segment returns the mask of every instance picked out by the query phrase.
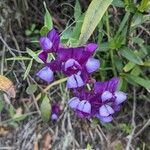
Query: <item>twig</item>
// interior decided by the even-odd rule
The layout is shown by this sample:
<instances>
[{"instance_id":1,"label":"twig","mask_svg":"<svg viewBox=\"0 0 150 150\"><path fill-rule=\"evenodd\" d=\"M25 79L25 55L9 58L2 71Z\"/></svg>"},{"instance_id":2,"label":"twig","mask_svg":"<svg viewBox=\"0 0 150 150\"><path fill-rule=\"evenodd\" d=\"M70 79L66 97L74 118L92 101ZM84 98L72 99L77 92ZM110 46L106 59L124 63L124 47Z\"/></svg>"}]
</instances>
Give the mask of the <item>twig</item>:
<instances>
[{"instance_id":1,"label":"twig","mask_svg":"<svg viewBox=\"0 0 150 150\"><path fill-rule=\"evenodd\" d=\"M135 138L141 134L149 125L150 127L150 118L146 123L134 136L134 138Z\"/></svg>"},{"instance_id":2,"label":"twig","mask_svg":"<svg viewBox=\"0 0 150 150\"><path fill-rule=\"evenodd\" d=\"M136 127L135 119L136 107L136 90L134 86L133 91L133 105L132 118L132 123L133 129L131 133L128 137L129 140L128 141L126 148L126 150L130 150L132 139L133 139Z\"/></svg>"}]
</instances>

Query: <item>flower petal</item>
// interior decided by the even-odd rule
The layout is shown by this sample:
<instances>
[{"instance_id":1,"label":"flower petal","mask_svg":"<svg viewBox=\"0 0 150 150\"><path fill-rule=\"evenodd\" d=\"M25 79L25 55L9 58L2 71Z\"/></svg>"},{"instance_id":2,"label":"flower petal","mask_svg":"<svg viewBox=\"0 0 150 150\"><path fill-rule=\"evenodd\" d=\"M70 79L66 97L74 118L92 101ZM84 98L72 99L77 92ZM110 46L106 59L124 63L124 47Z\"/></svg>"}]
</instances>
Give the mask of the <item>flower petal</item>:
<instances>
[{"instance_id":1,"label":"flower petal","mask_svg":"<svg viewBox=\"0 0 150 150\"><path fill-rule=\"evenodd\" d=\"M53 43L52 50L52 51L56 52L58 49L60 41L60 37L58 33L55 29L52 29L47 35L47 36L52 43Z\"/></svg>"},{"instance_id":2,"label":"flower petal","mask_svg":"<svg viewBox=\"0 0 150 150\"><path fill-rule=\"evenodd\" d=\"M80 102L79 98L75 97L71 98L68 102L69 107L73 108L71 109L76 109L78 105Z\"/></svg>"},{"instance_id":3,"label":"flower petal","mask_svg":"<svg viewBox=\"0 0 150 150\"><path fill-rule=\"evenodd\" d=\"M37 56L45 63L46 63L48 55L45 51L43 51Z\"/></svg>"},{"instance_id":4,"label":"flower petal","mask_svg":"<svg viewBox=\"0 0 150 150\"><path fill-rule=\"evenodd\" d=\"M95 71L100 67L100 63L98 59L90 58L89 58L86 64L86 68L89 73L91 73Z\"/></svg>"},{"instance_id":5,"label":"flower petal","mask_svg":"<svg viewBox=\"0 0 150 150\"><path fill-rule=\"evenodd\" d=\"M111 122L113 119L113 117L111 116L104 117L100 116L97 118L101 120L99 121L105 122L103 123Z\"/></svg>"},{"instance_id":6,"label":"flower petal","mask_svg":"<svg viewBox=\"0 0 150 150\"><path fill-rule=\"evenodd\" d=\"M87 100L83 100L78 104L77 108L78 110L84 112L85 113L89 113L90 115L91 111L91 105Z\"/></svg>"},{"instance_id":7,"label":"flower petal","mask_svg":"<svg viewBox=\"0 0 150 150\"><path fill-rule=\"evenodd\" d=\"M127 94L121 91L116 91L115 94L116 99L115 100L116 104L118 105L125 101L127 98Z\"/></svg>"},{"instance_id":8,"label":"flower petal","mask_svg":"<svg viewBox=\"0 0 150 150\"><path fill-rule=\"evenodd\" d=\"M86 51L90 52L92 55L98 47L98 45L93 43L90 43L86 45Z\"/></svg>"},{"instance_id":9,"label":"flower petal","mask_svg":"<svg viewBox=\"0 0 150 150\"><path fill-rule=\"evenodd\" d=\"M75 88L83 86L85 84L80 76L81 75L70 75L72 76L68 77L67 84L67 88Z\"/></svg>"},{"instance_id":10,"label":"flower petal","mask_svg":"<svg viewBox=\"0 0 150 150\"><path fill-rule=\"evenodd\" d=\"M72 50L72 48L59 48L58 53L57 51L58 59L62 61L66 61L71 58Z\"/></svg>"},{"instance_id":11,"label":"flower petal","mask_svg":"<svg viewBox=\"0 0 150 150\"><path fill-rule=\"evenodd\" d=\"M119 80L120 79L115 77L110 80L103 82L96 82L94 85L94 92L97 94L101 94L105 91L108 91L112 93L116 91L118 86Z\"/></svg>"},{"instance_id":12,"label":"flower petal","mask_svg":"<svg viewBox=\"0 0 150 150\"><path fill-rule=\"evenodd\" d=\"M107 91L103 92L101 96L102 102L106 102L104 101L111 99L113 96L111 92Z\"/></svg>"},{"instance_id":13,"label":"flower petal","mask_svg":"<svg viewBox=\"0 0 150 150\"><path fill-rule=\"evenodd\" d=\"M75 75L76 80L77 84L77 87L81 87L85 84L80 75Z\"/></svg>"},{"instance_id":14,"label":"flower petal","mask_svg":"<svg viewBox=\"0 0 150 150\"><path fill-rule=\"evenodd\" d=\"M103 105L99 108L99 112L100 116L104 116L105 117L109 116L109 115L114 113L114 111L111 106L107 105Z\"/></svg>"},{"instance_id":15,"label":"flower petal","mask_svg":"<svg viewBox=\"0 0 150 150\"><path fill-rule=\"evenodd\" d=\"M64 68L66 72L67 68L68 68L74 65L74 64L78 66L80 66L80 65L77 61L73 59L70 59L66 61L65 64L65 68Z\"/></svg>"},{"instance_id":16,"label":"flower petal","mask_svg":"<svg viewBox=\"0 0 150 150\"><path fill-rule=\"evenodd\" d=\"M37 74L37 76L38 76L42 79L48 82L51 82L54 78L52 70L48 67L45 67L41 69Z\"/></svg>"},{"instance_id":17,"label":"flower petal","mask_svg":"<svg viewBox=\"0 0 150 150\"><path fill-rule=\"evenodd\" d=\"M51 49L53 44L52 43L49 39L50 38L45 37L41 37L40 40L40 44L43 50L47 52Z\"/></svg>"}]
</instances>

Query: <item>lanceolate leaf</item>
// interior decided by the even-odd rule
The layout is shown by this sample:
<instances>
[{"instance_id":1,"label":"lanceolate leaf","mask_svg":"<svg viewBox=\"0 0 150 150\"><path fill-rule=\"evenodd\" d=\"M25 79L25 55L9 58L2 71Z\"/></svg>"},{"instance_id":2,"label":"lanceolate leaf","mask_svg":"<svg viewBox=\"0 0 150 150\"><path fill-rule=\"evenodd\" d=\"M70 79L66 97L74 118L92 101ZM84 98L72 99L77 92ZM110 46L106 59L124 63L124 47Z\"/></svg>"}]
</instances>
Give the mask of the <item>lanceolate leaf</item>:
<instances>
[{"instance_id":1,"label":"lanceolate leaf","mask_svg":"<svg viewBox=\"0 0 150 150\"><path fill-rule=\"evenodd\" d=\"M25 80L29 74L30 71L32 66L33 60L32 58L31 61L30 61L26 70L24 74L24 78L23 79Z\"/></svg>"},{"instance_id":2,"label":"lanceolate leaf","mask_svg":"<svg viewBox=\"0 0 150 150\"><path fill-rule=\"evenodd\" d=\"M123 57L124 57L134 63L139 65L143 65L143 62L141 58L135 54L133 50L131 50L128 48L122 48L122 50L120 50L121 53Z\"/></svg>"},{"instance_id":3,"label":"lanceolate leaf","mask_svg":"<svg viewBox=\"0 0 150 150\"><path fill-rule=\"evenodd\" d=\"M76 21L77 21L81 14L81 7L79 1L80 0L76 0L76 2L74 10L74 17Z\"/></svg>"},{"instance_id":4,"label":"lanceolate leaf","mask_svg":"<svg viewBox=\"0 0 150 150\"><path fill-rule=\"evenodd\" d=\"M85 44L90 37L96 27L100 21L104 14L110 4L111 4L112 0L92 0L92 1L89 6L85 16L81 31L79 44Z\"/></svg>"},{"instance_id":5,"label":"lanceolate leaf","mask_svg":"<svg viewBox=\"0 0 150 150\"><path fill-rule=\"evenodd\" d=\"M51 30L53 26L52 18L46 6L46 3L44 1L44 7L46 12L44 18L44 26L47 26L49 30Z\"/></svg>"},{"instance_id":6,"label":"lanceolate leaf","mask_svg":"<svg viewBox=\"0 0 150 150\"><path fill-rule=\"evenodd\" d=\"M146 88L150 89L150 80L141 78L142 77L138 77L134 75L128 74L127 73L125 78L128 80L128 81L132 83L136 83Z\"/></svg>"}]
</instances>

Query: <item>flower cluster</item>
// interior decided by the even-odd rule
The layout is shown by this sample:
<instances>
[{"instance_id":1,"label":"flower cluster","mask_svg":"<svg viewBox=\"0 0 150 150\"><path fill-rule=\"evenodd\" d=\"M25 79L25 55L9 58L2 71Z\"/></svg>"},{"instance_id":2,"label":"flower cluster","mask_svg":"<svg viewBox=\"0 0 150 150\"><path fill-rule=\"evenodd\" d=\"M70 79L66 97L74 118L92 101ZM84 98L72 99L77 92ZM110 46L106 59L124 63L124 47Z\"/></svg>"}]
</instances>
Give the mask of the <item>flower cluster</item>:
<instances>
[{"instance_id":1,"label":"flower cluster","mask_svg":"<svg viewBox=\"0 0 150 150\"><path fill-rule=\"evenodd\" d=\"M70 48L62 47L60 43L60 38L58 34L55 29L52 29L47 35L46 37L42 37L40 40L40 44L42 48L43 51L39 54L39 58L45 63L45 67L40 70L37 74L40 78L48 82L50 82L54 80L54 72L60 72L67 76L67 88L78 88L84 86L89 81L90 77L90 75L100 67L100 61L92 57L93 54L97 48L97 45L92 43L85 46L73 48ZM49 52L54 54L56 59L49 62L48 57Z\"/></svg>"},{"instance_id":2,"label":"flower cluster","mask_svg":"<svg viewBox=\"0 0 150 150\"><path fill-rule=\"evenodd\" d=\"M76 113L79 117L84 118L95 118L95 117L99 119L103 122L108 122L112 121L114 113L120 110L121 104L125 101L127 97L125 93L117 90L119 82L119 78L112 78L111 80L103 82L94 82L94 88L90 91L85 89L85 85L91 82L91 74L100 68L100 64L99 60L92 57L98 46L93 43L88 44L84 46L71 48L65 47L60 44L60 38L56 30L52 29L46 36L40 39L40 44L42 48L42 52L39 54L39 58L45 63L45 67L40 70L37 74L40 78L48 82L52 82L54 79L54 72L60 72L67 76L67 88L73 89L74 97L69 100L68 104ZM52 111L52 119L55 120L58 118L59 107L55 105ZM54 58L53 60L49 61L49 54L53 54Z\"/></svg>"},{"instance_id":3,"label":"flower cluster","mask_svg":"<svg viewBox=\"0 0 150 150\"><path fill-rule=\"evenodd\" d=\"M103 122L108 122L112 121L114 113L120 110L121 104L125 101L127 97L125 93L121 91L118 91L117 89L119 81L119 78L112 78L111 80L103 82L96 82L95 81L93 90L89 91L87 91L83 88L79 90L76 90L74 91L75 97L71 98L68 103L70 107L74 110L75 110L76 114L80 117L88 118L95 117L99 119Z\"/></svg>"}]
</instances>

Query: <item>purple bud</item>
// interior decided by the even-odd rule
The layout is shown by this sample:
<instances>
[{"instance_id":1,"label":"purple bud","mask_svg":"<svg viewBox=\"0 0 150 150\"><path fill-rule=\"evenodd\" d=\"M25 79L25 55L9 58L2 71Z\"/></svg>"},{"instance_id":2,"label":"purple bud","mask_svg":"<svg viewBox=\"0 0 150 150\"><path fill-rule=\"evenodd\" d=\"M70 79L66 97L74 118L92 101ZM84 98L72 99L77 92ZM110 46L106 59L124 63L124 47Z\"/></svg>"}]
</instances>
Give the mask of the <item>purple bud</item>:
<instances>
[{"instance_id":1,"label":"purple bud","mask_svg":"<svg viewBox=\"0 0 150 150\"><path fill-rule=\"evenodd\" d=\"M79 98L75 97L71 98L68 102L68 104L72 109L76 109L78 105L80 102Z\"/></svg>"},{"instance_id":2,"label":"purple bud","mask_svg":"<svg viewBox=\"0 0 150 150\"><path fill-rule=\"evenodd\" d=\"M103 92L101 96L102 102L104 102L112 98L113 96L111 92L107 91L106 91L104 92Z\"/></svg>"},{"instance_id":3,"label":"purple bud","mask_svg":"<svg viewBox=\"0 0 150 150\"><path fill-rule=\"evenodd\" d=\"M84 112L85 113L89 113L90 115L91 111L91 104L86 100L82 100L77 107L78 110Z\"/></svg>"},{"instance_id":4,"label":"purple bud","mask_svg":"<svg viewBox=\"0 0 150 150\"><path fill-rule=\"evenodd\" d=\"M52 121L53 120L57 120L58 118L57 114L53 113L51 116Z\"/></svg>"},{"instance_id":5,"label":"purple bud","mask_svg":"<svg viewBox=\"0 0 150 150\"><path fill-rule=\"evenodd\" d=\"M115 95L116 99L115 100L116 104L118 105L125 101L127 98L127 94L121 91L116 91L114 95Z\"/></svg>"},{"instance_id":6,"label":"purple bud","mask_svg":"<svg viewBox=\"0 0 150 150\"><path fill-rule=\"evenodd\" d=\"M90 58L89 58L86 64L86 68L89 73L91 73L95 71L100 67L100 63L98 59Z\"/></svg>"},{"instance_id":7,"label":"purple bud","mask_svg":"<svg viewBox=\"0 0 150 150\"><path fill-rule=\"evenodd\" d=\"M40 44L43 50L47 52L47 51L51 49L53 44L52 43L49 39L50 38L45 37L41 37L40 40Z\"/></svg>"},{"instance_id":8,"label":"purple bud","mask_svg":"<svg viewBox=\"0 0 150 150\"><path fill-rule=\"evenodd\" d=\"M47 82L49 82L53 81L54 77L53 75L53 71L48 67L47 66L43 68L37 73L37 77L38 75L39 77Z\"/></svg>"},{"instance_id":9,"label":"purple bud","mask_svg":"<svg viewBox=\"0 0 150 150\"><path fill-rule=\"evenodd\" d=\"M106 117L114 113L114 111L111 106L107 105L103 105L99 108L99 112L100 116Z\"/></svg>"}]
</instances>

